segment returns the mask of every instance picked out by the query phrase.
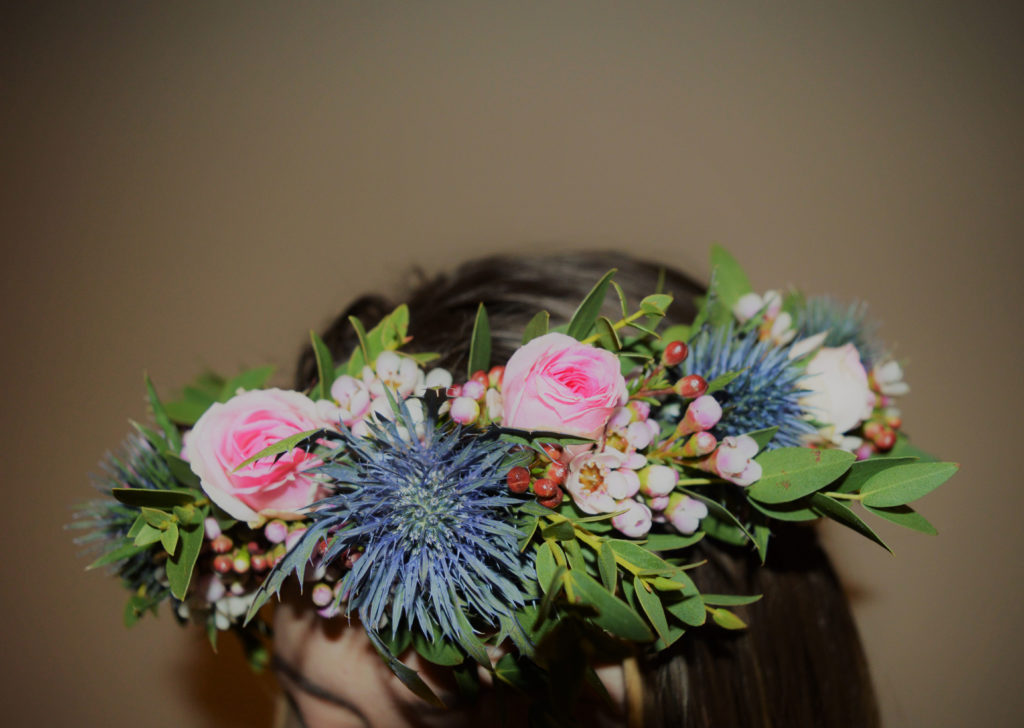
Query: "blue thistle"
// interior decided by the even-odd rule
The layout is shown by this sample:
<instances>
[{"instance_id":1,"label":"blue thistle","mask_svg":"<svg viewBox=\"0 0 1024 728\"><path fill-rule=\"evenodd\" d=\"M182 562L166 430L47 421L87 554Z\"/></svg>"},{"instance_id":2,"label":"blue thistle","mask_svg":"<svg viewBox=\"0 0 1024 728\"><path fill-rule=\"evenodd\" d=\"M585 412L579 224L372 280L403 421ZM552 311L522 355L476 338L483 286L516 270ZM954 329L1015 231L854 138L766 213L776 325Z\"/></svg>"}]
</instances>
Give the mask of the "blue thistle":
<instances>
[{"instance_id":1,"label":"blue thistle","mask_svg":"<svg viewBox=\"0 0 1024 728\"><path fill-rule=\"evenodd\" d=\"M731 326L713 331L705 328L689 343L689 355L682 365L685 374L699 374L709 381L727 373L742 370L740 374L714 395L722 406L724 416L712 431L717 437L733 436L775 426L780 427L769 447L800 446L802 435L815 432L813 426L803 418L804 412L797 400L805 392L798 384L803 375L803 368L788 358L789 347L779 347L769 341L760 341L755 332L739 333Z\"/></svg>"},{"instance_id":2,"label":"blue thistle","mask_svg":"<svg viewBox=\"0 0 1024 728\"><path fill-rule=\"evenodd\" d=\"M87 533L75 539L75 543L85 546L85 553L109 553L122 546L129 530L139 514L139 510L121 503L112 497L111 490L115 488L164 489L178 488L178 484L167 464L145 437L138 433L127 436L117 453L108 453L100 463L101 474L92 476L94 486L103 494L103 498L88 502L78 507L68 528L87 530ZM141 591L155 604L171 594L163 579L164 569L154 561L152 549L146 549L113 562L117 574L122 577L126 587L135 593Z\"/></svg>"},{"instance_id":3,"label":"blue thistle","mask_svg":"<svg viewBox=\"0 0 1024 728\"><path fill-rule=\"evenodd\" d=\"M389 622L393 636L402 627L464 646L474 644L473 623L491 628L510 619L515 609L528 600L528 584L535 579L532 564L519 553L514 507L520 501L508 495L506 479L510 446L496 438L428 417L423 439L406 434L415 430L405 403L400 403L398 421L371 425L372 436L358 439L349 433L341 434L341 447L334 451L334 460L320 469L332 479L336 494L321 500L311 515L313 522L301 540L265 583L265 588L276 591L290 570L300 574L318 541L330 542L322 560L327 564L351 550L363 553L343 578L338 597L347 599L347 611L357 613L368 632L378 632Z\"/></svg>"},{"instance_id":4,"label":"blue thistle","mask_svg":"<svg viewBox=\"0 0 1024 728\"><path fill-rule=\"evenodd\" d=\"M827 331L824 346L837 348L851 342L857 349L867 367L883 358L885 353L876 335L877 326L867 319L867 305L862 302L856 302L846 305L826 296L808 298L796 315L797 338L803 338Z\"/></svg>"}]
</instances>

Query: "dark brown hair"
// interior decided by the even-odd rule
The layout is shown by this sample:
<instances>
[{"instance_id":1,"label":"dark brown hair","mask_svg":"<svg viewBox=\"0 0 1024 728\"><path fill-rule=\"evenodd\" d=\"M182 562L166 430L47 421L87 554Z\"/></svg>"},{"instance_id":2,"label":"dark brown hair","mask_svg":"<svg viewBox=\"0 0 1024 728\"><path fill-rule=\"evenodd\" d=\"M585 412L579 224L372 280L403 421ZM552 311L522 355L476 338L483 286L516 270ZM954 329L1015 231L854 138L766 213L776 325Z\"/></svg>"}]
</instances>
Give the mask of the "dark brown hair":
<instances>
[{"instance_id":1,"label":"dark brown hair","mask_svg":"<svg viewBox=\"0 0 1024 728\"><path fill-rule=\"evenodd\" d=\"M737 610L752 628L738 633L710 626L690 631L667 651L646 660L644 726L746 726L770 728L870 727L880 722L864 655L846 598L812 528L795 526L780 529L770 544L768 563L763 566L751 551L703 541L695 557L709 563L691 572L703 593L765 594L761 601ZM492 359L504 362L518 345L525 324L538 310L550 311L553 323L568 321L581 298L608 269L617 268L616 279L634 304L658 284L675 298L668 314L669 323L686 323L693 319L702 287L684 274L617 253L589 253L535 257L490 257L464 264L453 273L425 281L409 295L411 350L442 353L438 365L451 369L458 379L466 364L470 334L478 304L483 301L489 315L493 338ZM322 335L337 359L349 355L356 343L346 317L356 315L369 327L392 309L394 303L376 295L358 299ZM316 377L316 367L311 350L301 356L297 373L297 388L308 388ZM609 295L607 315L616 319L617 303Z\"/></svg>"}]
</instances>

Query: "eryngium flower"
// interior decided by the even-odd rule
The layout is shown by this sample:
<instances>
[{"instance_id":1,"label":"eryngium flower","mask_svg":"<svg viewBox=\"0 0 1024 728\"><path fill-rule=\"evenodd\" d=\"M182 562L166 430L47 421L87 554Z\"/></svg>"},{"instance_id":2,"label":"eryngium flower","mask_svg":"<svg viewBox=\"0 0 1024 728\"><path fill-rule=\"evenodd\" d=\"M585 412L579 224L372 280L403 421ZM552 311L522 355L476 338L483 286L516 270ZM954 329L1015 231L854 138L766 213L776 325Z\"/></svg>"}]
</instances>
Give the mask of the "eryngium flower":
<instances>
[{"instance_id":1,"label":"eryngium flower","mask_svg":"<svg viewBox=\"0 0 1024 728\"><path fill-rule=\"evenodd\" d=\"M713 332L705 327L690 343L689 355L682 365L684 374L699 374L709 382L729 372L740 372L738 376L713 395L722 406L723 414L719 422L711 431L717 437L735 436L774 426L780 427L768 447L800 446L802 435L814 433L814 429L804 417L804 412L797 400L806 392L798 385L804 370L789 359L790 346L780 347L770 341L759 341L756 331L739 333L731 326Z\"/></svg>"},{"instance_id":2,"label":"eryngium flower","mask_svg":"<svg viewBox=\"0 0 1024 728\"><path fill-rule=\"evenodd\" d=\"M94 486L103 494L102 498L84 504L77 509L69 528L87 530L87 533L75 539L75 543L85 546L85 552L99 556L123 545L123 540L139 514L139 510L120 503L110 494L113 488L163 489L177 488L178 484L165 461L142 434L132 434L127 437L117 453L108 453L100 463L102 473L92 476ZM171 593L163 581L164 566L155 563L151 548L112 562L113 567L131 591L137 592L142 588L145 595L155 603Z\"/></svg>"},{"instance_id":3,"label":"eryngium flower","mask_svg":"<svg viewBox=\"0 0 1024 728\"><path fill-rule=\"evenodd\" d=\"M360 439L345 433L335 461L320 468L332 481L337 493L316 503L309 529L265 585L275 591L291 569L300 574L318 541L329 540L323 559L326 564L346 554L362 552L341 582L337 599L346 601L346 613L356 612L368 631L379 631L389 623L393 634L405 625L430 637L467 644L475 626L496 627L527 600L527 584L535 578L531 564L519 554L513 507L520 501L509 496L506 484L508 445L487 435L430 417L420 425L420 437L403 401L398 421L371 425L371 436Z\"/></svg>"},{"instance_id":4,"label":"eryngium flower","mask_svg":"<svg viewBox=\"0 0 1024 728\"><path fill-rule=\"evenodd\" d=\"M884 351L876 336L876 325L867 319L867 305L857 301L846 306L829 297L822 296L807 299L797 314L797 338L805 338L823 332L828 332L823 345L827 347L840 347L851 342L858 351L866 368L870 369L871 365L880 361L884 356Z\"/></svg>"}]
</instances>

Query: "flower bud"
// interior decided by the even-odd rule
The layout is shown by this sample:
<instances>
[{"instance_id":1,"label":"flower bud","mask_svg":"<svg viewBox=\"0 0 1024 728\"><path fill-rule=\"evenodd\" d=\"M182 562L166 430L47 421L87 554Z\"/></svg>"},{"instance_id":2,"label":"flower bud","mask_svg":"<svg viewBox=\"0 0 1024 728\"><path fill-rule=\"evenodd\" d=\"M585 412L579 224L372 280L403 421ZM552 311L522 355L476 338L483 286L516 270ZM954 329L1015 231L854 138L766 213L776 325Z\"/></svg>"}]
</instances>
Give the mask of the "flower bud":
<instances>
[{"instance_id":1,"label":"flower bud","mask_svg":"<svg viewBox=\"0 0 1024 728\"><path fill-rule=\"evenodd\" d=\"M703 395L694 400L689 404L682 420L677 426L676 431L677 435L682 436L701 431L706 431L712 429L722 417L722 410L720 404L711 395Z\"/></svg>"},{"instance_id":2,"label":"flower bud","mask_svg":"<svg viewBox=\"0 0 1024 728\"><path fill-rule=\"evenodd\" d=\"M475 400L479 400L483 398L487 389L487 386L476 379L471 379L462 385L462 389L461 396Z\"/></svg>"},{"instance_id":3,"label":"flower bud","mask_svg":"<svg viewBox=\"0 0 1024 728\"><path fill-rule=\"evenodd\" d=\"M666 366L676 366L687 358L688 354L688 348L686 343L677 340L669 343L666 347L662 354L662 363Z\"/></svg>"},{"instance_id":4,"label":"flower bud","mask_svg":"<svg viewBox=\"0 0 1024 728\"><path fill-rule=\"evenodd\" d=\"M677 493L670 496L669 503L664 512L670 523L681 533L687 535L694 533L699 526L699 521L708 515L708 509L705 504L689 496Z\"/></svg>"},{"instance_id":5,"label":"flower bud","mask_svg":"<svg viewBox=\"0 0 1024 728\"><path fill-rule=\"evenodd\" d=\"M204 521L204 534L206 539L212 541L221 535L221 529L216 519L212 517L207 517Z\"/></svg>"},{"instance_id":6,"label":"flower bud","mask_svg":"<svg viewBox=\"0 0 1024 728\"><path fill-rule=\"evenodd\" d=\"M320 582L313 587L311 594L311 601L318 607L323 608L330 604L334 598L334 593L332 588L326 583Z\"/></svg>"},{"instance_id":7,"label":"flower bud","mask_svg":"<svg viewBox=\"0 0 1024 728\"><path fill-rule=\"evenodd\" d=\"M478 404L475 399L467 396L460 396L452 401L451 406L450 415L451 419L463 425L467 425L471 424L479 417L480 409ZM468 382L464 390L473 382Z\"/></svg>"},{"instance_id":8,"label":"flower bud","mask_svg":"<svg viewBox=\"0 0 1024 728\"><path fill-rule=\"evenodd\" d=\"M645 505L634 500L623 500L616 504L617 508L626 511L615 516L611 519L613 527L628 537L633 538L639 538L645 536L650 530L652 522L651 510Z\"/></svg>"},{"instance_id":9,"label":"flower bud","mask_svg":"<svg viewBox=\"0 0 1024 728\"><path fill-rule=\"evenodd\" d=\"M244 548L236 551L233 557L232 568L236 573L243 574L249 571L251 564L251 560L249 552Z\"/></svg>"},{"instance_id":10,"label":"flower bud","mask_svg":"<svg viewBox=\"0 0 1024 728\"><path fill-rule=\"evenodd\" d=\"M712 433L704 431L695 433L688 439L681 449L681 455L688 458L697 457L702 457L709 454L714 451L717 446L717 439Z\"/></svg>"},{"instance_id":11,"label":"flower bud","mask_svg":"<svg viewBox=\"0 0 1024 728\"><path fill-rule=\"evenodd\" d=\"M500 389L504 374L505 368L504 366L496 365L490 369L487 376L489 385L492 387Z\"/></svg>"},{"instance_id":12,"label":"flower bud","mask_svg":"<svg viewBox=\"0 0 1024 728\"><path fill-rule=\"evenodd\" d=\"M693 399L702 396L707 392L708 384L704 378L696 374L692 374L684 377L677 381L673 388L676 394L685 399Z\"/></svg>"},{"instance_id":13,"label":"flower bud","mask_svg":"<svg viewBox=\"0 0 1024 728\"><path fill-rule=\"evenodd\" d=\"M668 466L656 465L649 465L638 472L640 486L639 491L648 497L663 496L672 492L678 483L679 475L676 470Z\"/></svg>"},{"instance_id":14,"label":"flower bud","mask_svg":"<svg viewBox=\"0 0 1024 728\"><path fill-rule=\"evenodd\" d=\"M264 528L264 537L272 544L276 544L284 542L288 533L288 529L286 523L279 519L275 519L268 522Z\"/></svg>"}]
</instances>

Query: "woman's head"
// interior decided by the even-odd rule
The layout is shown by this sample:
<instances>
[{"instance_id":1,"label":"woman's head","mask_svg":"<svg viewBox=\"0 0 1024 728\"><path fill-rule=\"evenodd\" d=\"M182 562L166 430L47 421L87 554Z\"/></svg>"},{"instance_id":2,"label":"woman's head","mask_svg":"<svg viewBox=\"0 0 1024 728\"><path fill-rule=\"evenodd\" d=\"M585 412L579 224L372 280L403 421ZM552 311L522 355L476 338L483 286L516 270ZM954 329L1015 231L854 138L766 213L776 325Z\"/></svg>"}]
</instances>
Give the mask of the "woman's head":
<instances>
[{"instance_id":1,"label":"woman's head","mask_svg":"<svg viewBox=\"0 0 1024 728\"><path fill-rule=\"evenodd\" d=\"M691 573L703 593L763 593L765 598L741 611L753 628L734 634L711 626L689 631L675 646L643 662L644 725L708 726L712 725L867 726L877 724L876 709L863 655L845 599L813 532L807 528L782 529L773 541L766 568L746 549L700 543L698 556L708 562ZM617 268L616 279L633 305L658 286L674 298L668 313L669 323L688 323L694 317L702 287L682 273L615 253L588 253L523 258L493 257L467 263L451 273L427 281L409 294L411 350L439 352L439 365L454 371L464 370L469 355L468 344L478 304L484 302L490 319L493 359L506 361L520 343L522 331L536 311L548 310L554 323L566 322L593 283L610 268ZM370 295L359 300L330 326L323 337L337 359L347 356L357 343L347 318L354 314L371 326L398 302ZM309 350L300 357L296 386L304 389L314 382L317 366ZM617 318L618 304L611 295L606 302L608 316Z\"/></svg>"}]
</instances>

